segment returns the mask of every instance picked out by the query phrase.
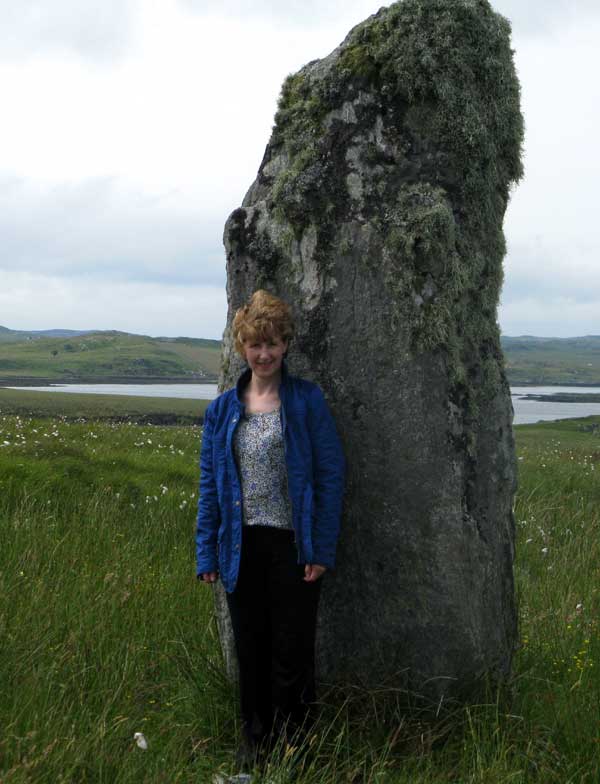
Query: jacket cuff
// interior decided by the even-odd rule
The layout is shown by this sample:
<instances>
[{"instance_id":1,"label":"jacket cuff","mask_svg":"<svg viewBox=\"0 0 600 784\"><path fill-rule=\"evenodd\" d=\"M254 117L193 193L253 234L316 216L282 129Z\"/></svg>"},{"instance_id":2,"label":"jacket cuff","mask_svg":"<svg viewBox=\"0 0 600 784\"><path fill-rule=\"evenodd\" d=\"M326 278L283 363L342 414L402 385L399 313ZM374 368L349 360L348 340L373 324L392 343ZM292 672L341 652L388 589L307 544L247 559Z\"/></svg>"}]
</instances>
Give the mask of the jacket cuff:
<instances>
[{"instance_id":1,"label":"jacket cuff","mask_svg":"<svg viewBox=\"0 0 600 784\"><path fill-rule=\"evenodd\" d=\"M218 572L218 564L215 558L214 560L204 560L198 563L196 573L196 575L199 579L204 573Z\"/></svg>"},{"instance_id":2,"label":"jacket cuff","mask_svg":"<svg viewBox=\"0 0 600 784\"><path fill-rule=\"evenodd\" d=\"M313 553L312 564L320 565L325 567L329 570L333 570L335 567L335 556L329 555L313 549Z\"/></svg>"}]
</instances>

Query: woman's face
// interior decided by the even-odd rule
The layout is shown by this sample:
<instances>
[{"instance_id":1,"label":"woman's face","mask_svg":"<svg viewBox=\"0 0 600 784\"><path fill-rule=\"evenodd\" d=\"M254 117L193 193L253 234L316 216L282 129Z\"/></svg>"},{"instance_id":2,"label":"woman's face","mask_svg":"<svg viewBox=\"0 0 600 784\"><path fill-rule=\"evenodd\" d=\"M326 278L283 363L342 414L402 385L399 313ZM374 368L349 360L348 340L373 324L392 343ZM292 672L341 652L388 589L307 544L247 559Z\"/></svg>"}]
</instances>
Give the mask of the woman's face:
<instances>
[{"instance_id":1,"label":"woman's face","mask_svg":"<svg viewBox=\"0 0 600 784\"><path fill-rule=\"evenodd\" d=\"M280 373L282 361L288 346L286 341L277 336L269 338L258 338L254 341L245 341L244 345L246 360L253 374L262 379L267 380L272 378Z\"/></svg>"}]
</instances>

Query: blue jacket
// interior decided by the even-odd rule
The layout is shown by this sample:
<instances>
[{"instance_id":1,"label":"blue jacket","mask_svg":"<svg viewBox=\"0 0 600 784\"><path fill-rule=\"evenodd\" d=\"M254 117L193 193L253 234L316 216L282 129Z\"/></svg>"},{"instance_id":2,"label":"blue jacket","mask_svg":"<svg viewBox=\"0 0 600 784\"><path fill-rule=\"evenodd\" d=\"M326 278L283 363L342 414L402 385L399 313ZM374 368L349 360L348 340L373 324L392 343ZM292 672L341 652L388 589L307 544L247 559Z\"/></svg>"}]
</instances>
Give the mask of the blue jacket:
<instances>
[{"instance_id":1,"label":"blue jacket","mask_svg":"<svg viewBox=\"0 0 600 784\"><path fill-rule=\"evenodd\" d=\"M321 390L316 384L289 375L283 361L280 390L281 418L296 546L298 551L298 563L311 563L333 568L340 523L344 480L344 457L335 425ZM209 404L205 412L200 461L201 470L196 539L197 551L197 575L218 571L226 591L231 593L236 585L240 561L242 526L242 493L232 445L234 431L244 411L242 392L252 374L248 368L240 377L235 388L226 391Z\"/></svg>"}]
</instances>

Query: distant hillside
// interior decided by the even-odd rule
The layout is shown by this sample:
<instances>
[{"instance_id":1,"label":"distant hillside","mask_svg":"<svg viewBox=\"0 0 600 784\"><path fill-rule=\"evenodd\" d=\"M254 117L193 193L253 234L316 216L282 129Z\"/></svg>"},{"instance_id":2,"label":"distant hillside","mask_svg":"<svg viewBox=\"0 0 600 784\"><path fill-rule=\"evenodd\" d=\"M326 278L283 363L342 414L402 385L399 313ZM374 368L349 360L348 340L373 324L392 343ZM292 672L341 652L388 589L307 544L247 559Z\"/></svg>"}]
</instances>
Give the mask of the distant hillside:
<instances>
[{"instance_id":1,"label":"distant hillside","mask_svg":"<svg viewBox=\"0 0 600 784\"><path fill-rule=\"evenodd\" d=\"M217 340L177 337L152 337L115 331L81 331L69 330L19 331L0 326L0 382L20 379L58 381L93 381L205 380L214 380L219 375L221 342ZM600 335L569 338L549 338L530 336L503 336L501 340L509 382L513 385L600 385Z\"/></svg>"},{"instance_id":2,"label":"distant hillside","mask_svg":"<svg viewBox=\"0 0 600 784\"><path fill-rule=\"evenodd\" d=\"M564 338L549 338L529 336L510 337L502 336L501 341L506 361L507 376L511 385L600 385L600 334L582 337Z\"/></svg>"},{"instance_id":3,"label":"distant hillside","mask_svg":"<svg viewBox=\"0 0 600 784\"><path fill-rule=\"evenodd\" d=\"M88 381L185 380L214 380L219 373L221 341L204 339L159 337L155 338L118 332L82 332L53 330L49 332L59 333L61 337L49 337L41 333L23 333L15 339L16 331L0 328L0 379L6 382L11 380Z\"/></svg>"},{"instance_id":4,"label":"distant hillside","mask_svg":"<svg viewBox=\"0 0 600 784\"><path fill-rule=\"evenodd\" d=\"M98 331L92 330L79 331L77 330L55 329L50 330L32 331L12 330L0 325L0 343L7 342L18 342L31 339L38 339L42 337L73 337L83 335L92 334Z\"/></svg>"}]
</instances>

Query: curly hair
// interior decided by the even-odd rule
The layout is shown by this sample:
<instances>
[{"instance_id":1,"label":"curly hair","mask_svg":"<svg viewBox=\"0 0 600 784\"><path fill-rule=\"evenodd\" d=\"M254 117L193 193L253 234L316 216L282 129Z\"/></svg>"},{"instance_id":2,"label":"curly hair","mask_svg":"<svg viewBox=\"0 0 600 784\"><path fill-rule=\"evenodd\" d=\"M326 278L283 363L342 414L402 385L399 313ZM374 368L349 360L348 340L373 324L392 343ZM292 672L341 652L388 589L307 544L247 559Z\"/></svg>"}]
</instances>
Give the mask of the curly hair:
<instances>
[{"instance_id":1,"label":"curly hair","mask_svg":"<svg viewBox=\"0 0 600 784\"><path fill-rule=\"evenodd\" d=\"M248 341L266 340L277 337L289 343L294 333L294 328L290 306L284 301L261 289L254 292L248 304L237 310L233 322L232 327L235 349L241 356L245 356L244 349L244 343Z\"/></svg>"}]
</instances>

